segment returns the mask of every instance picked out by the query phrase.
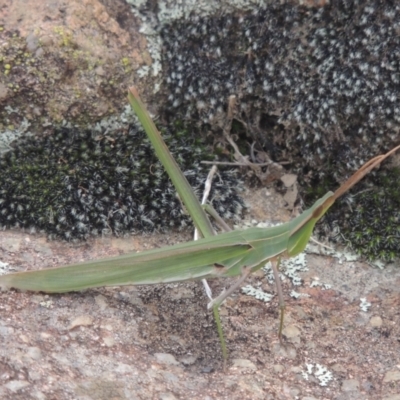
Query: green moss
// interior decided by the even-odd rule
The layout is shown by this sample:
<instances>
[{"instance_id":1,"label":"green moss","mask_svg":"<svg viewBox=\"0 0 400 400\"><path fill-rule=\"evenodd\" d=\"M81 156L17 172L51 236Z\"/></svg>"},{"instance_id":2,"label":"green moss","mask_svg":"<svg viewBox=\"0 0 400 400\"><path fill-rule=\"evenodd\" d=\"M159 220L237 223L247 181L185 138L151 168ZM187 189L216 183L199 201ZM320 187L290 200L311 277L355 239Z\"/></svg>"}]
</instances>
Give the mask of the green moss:
<instances>
[{"instance_id":1,"label":"green moss","mask_svg":"<svg viewBox=\"0 0 400 400\"><path fill-rule=\"evenodd\" d=\"M396 168L392 170L384 171L375 174L370 183L366 182L359 187L355 196L351 214L347 222L343 224L342 233L345 239L350 241L353 248L359 253L366 256L370 260L378 258L387 261L391 261L399 257L400 251L400 170Z\"/></svg>"},{"instance_id":2,"label":"green moss","mask_svg":"<svg viewBox=\"0 0 400 400\"><path fill-rule=\"evenodd\" d=\"M321 235L350 246L354 251L370 260L380 259L386 261L392 261L399 257L400 251L400 168L389 170L375 171L358 183L356 187L346 194L335 203L317 226L317 233ZM317 185L312 185L307 189L306 204L310 205L328 191L337 189L331 172ZM335 232L333 238L331 232Z\"/></svg>"},{"instance_id":3,"label":"green moss","mask_svg":"<svg viewBox=\"0 0 400 400\"><path fill-rule=\"evenodd\" d=\"M121 63L123 67L125 72L128 73L132 71L132 67L130 59L128 57L124 57L121 59Z\"/></svg>"},{"instance_id":4,"label":"green moss","mask_svg":"<svg viewBox=\"0 0 400 400\"><path fill-rule=\"evenodd\" d=\"M54 32L58 35L60 40L59 43L60 46L69 47L73 44L73 37L71 33L67 31L64 27L60 26L57 26L53 28Z\"/></svg>"}]
</instances>

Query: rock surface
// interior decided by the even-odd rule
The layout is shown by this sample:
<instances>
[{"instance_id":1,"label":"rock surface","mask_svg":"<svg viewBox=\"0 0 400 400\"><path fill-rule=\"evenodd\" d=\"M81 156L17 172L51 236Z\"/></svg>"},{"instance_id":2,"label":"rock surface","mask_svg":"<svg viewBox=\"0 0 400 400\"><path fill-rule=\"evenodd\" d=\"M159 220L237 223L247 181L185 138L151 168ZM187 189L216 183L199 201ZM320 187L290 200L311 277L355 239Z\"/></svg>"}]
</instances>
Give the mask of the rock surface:
<instances>
[{"instance_id":1,"label":"rock surface","mask_svg":"<svg viewBox=\"0 0 400 400\"><path fill-rule=\"evenodd\" d=\"M362 262L338 262L334 257L307 255L309 271L302 273L303 285L296 290L308 295L295 300L287 295L294 287L286 280L284 284L286 307L286 334L281 345L277 337L278 321L277 300L267 304L237 292L220 309L230 354L227 369L223 371L219 343L212 316L206 309L207 299L199 282L142 287L104 288L60 295L50 295L12 291L0 293L0 398L73 400L106 399L304 399L377 399L396 400L400 398L399 340L400 336L399 301L400 273L397 265L379 271ZM146 39L139 33L139 23L123 1L70 0L52 0L44 2L16 0L4 4L0 11L1 76L0 81L0 131L12 130L24 122L47 127L49 121L71 120L86 123L102 117L124 106L126 86L139 83L137 71L153 62L147 50ZM189 233L123 238L103 238L76 245L46 241L42 236L32 236L20 231L1 231L0 236L0 269L12 270L38 269L172 244L190 239ZM286 221L292 217L278 206L283 204L281 197L253 190L248 193L248 201L253 204L248 220ZM259 273L248 279L253 285L273 291ZM229 285L228 281L211 282L215 294ZM333 287L327 291L310 285L316 279ZM367 313L359 310L361 296L372 305Z\"/></svg>"},{"instance_id":2,"label":"rock surface","mask_svg":"<svg viewBox=\"0 0 400 400\"><path fill-rule=\"evenodd\" d=\"M206 309L207 299L199 282L138 287L104 288L57 295L11 291L0 293L0 398L73 400L124 399L329 399L397 399L400 394L398 355L400 331L399 302L400 273L398 268L390 267L381 271L360 262L339 262L333 257L307 255L309 271L302 273L303 285L295 290L311 295L296 300L288 296L293 287L287 279L284 283L286 307L285 325L290 340L284 336L282 346L277 337L278 321L277 302L265 303L236 292L220 310L231 357L224 372L218 339L212 316ZM135 251L190 240L190 234L175 234L140 237L96 239L77 245L47 241L41 237L15 231L1 231L0 236L1 262L8 263L11 270L36 269L124 253L128 249ZM265 198L264 190L250 190L245 197L250 205L249 219L285 220L291 217L279 205L282 199L270 191L268 204L259 200ZM267 284L260 273L249 278L249 283L273 292L275 288ZM372 305L366 314L359 309L359 295L367 298ZM333 285L329 290L309 286L317 276L321 282ZM218 293L229 281L211 281L214 293ZM371 326L370 319L378 316L383 320L380 326ZM7 244L17 241L20 245L15 250Z\"/></svg>"},{"instance_id":3,"label":"rock surface","mask_svg":"<svg viewBox=\"0 0 400 400\"><path fill-rule=\"evenodd\" d=\"M0 132L15 131L23 124L30 124L32 129L39 132L55 123L60 123L64 120L85 125L124 108L126 104L127 88L134 84L140 87L146 83L145 79L140 80L137 72L141 67L151 65L152 60L147 50L147 39L139 32L141 24L131 11L131 7L121 0L111 2L95 0L54 0L43 2L31 0L17 0L10 2L4 2L0 10Z\"/></svg>"}]
</instances>

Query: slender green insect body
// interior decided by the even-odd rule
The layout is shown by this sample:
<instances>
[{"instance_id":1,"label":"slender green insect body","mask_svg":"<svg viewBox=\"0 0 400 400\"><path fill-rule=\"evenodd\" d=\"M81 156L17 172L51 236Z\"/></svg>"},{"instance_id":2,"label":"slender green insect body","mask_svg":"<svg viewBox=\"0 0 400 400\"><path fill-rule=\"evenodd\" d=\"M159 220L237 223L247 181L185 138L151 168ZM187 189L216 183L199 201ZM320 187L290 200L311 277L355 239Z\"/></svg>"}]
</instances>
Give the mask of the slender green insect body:
<instances>
[{"instance_id":1,"label":"slender green insect body","mask_svg":"<svg viewBox=\"0 0 400 400\"><path fill-rule=\"evenodd\" d=\"M117 257L55 268L17 273L0 276L0 286L4 288L15 288L24 290L60 293L104 286L134 285L164 283L206 278L230 277L240 275L244 266L256 270L269 260L282 256L293 256L304 250L315 224L322 215L312 218L314 211L320 207L328 199L332 197L333 193L329 192L309 209L293 220L278 226L270 228L253 228L228 232L195 241L140 253L128 254Z\"/></svg>"},{"instance_id":2,"label":"slender green insect body","mask_svg":"<svg viewBox=\"0 0 400 400\"><path fill-rule=\"evenodd\" d=\"M173 158L141 101L136 89L130 87L129 100L153 144L158 157L165 168L195 224L203 236L200 240L154 250L102 260L98 260L56 268L9 274L0 276L0 287L4 289L15 288L24 290L60 293L104 286L152 284L182 281L195 279L228 277L242 275L233 286L210 303L213 307L223 354L226 361L227 352L218 311L218 307L227 296L242 283L249 273L261 268L266 262L279 260L283 257L292 257L303 251L307 244L316 223L327 211L334 202L381 162L400 148L400 145L387 153L376 157L366 163L334 192L329 192L311 207L293 220L276 227L268 228L255 228L233 231L216 235L208 218L193 191ZM284 304L277 266L272 262L277 288L281 313L279 336L282 332Z\"/></svg>"}]
</instances>

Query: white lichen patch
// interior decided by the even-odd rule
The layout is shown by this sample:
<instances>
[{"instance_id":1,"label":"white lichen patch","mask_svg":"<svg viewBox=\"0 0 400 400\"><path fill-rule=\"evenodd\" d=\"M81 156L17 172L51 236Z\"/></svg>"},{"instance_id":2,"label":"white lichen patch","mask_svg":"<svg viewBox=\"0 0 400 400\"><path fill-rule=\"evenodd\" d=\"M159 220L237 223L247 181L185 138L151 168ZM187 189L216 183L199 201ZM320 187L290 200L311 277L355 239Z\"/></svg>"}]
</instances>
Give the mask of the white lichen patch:
<instances>
[{"instance_id":1,"label":"white lichen patch","mask_svg":"<svg viewBox=\"0 0 400 400\"><path fill-rule=\"evenodd\" d=\"M306 370L302 370L302 375L305 380L308 380L310 375L312 375L319 380L319 385L322 386L327 386L329 382L333 379L333 375L326 367L319 364L316 364L306 363Z\"/></svg>"},{"instance_id":2,"label":"white lichen patch","mask_svg":"<svg viewBox=\"0 0 400 400\"><path fill-rule=\"evenodd\" d=\"M308 270L307 266L307 262L305 257L305 253L300 253L300 254L292 258L285 260L281 260L279 267L280 276L283 281L288 278L293 284L297 286L301 285L302 281L299 272L303 272ZM270 262L268 262L263 269L270 283L274 282L274 278Z\"/></svg>"},{"instance_id":3,"label":"white lichen patch","mask_svg":"<svg viewBox=\"0 0 400 400\"><path fill-rule=\"evenodd\" d=\"M310 287L319 287L323 290L327 290L332 288L332 285L320 282L318 277L315 277L312 282L311 281Z\"/></svg>"},{"instance_id":4,"label":"white lichen patch","mask_svg":"<svg viewBox=\"0 0 400 400\"><path fill-rule=\"evenodd\" d=\"M364 298L360 298L360 309L365 312L368 312L369 308L371 307L371 303L366 300L368 299Z\"/></svg>"},{"instance_id":5,"label":"white lichen patch","mask_svg":"<svg viewBox=\"0 0 400 400\"><path fill-rule=\"evenodd\" d=\"M360 259L360 255L357 254L348 250L344 251L340 251L331 247L319 245L310 241L307 246L305 251L309 254L328 255L334 257L338 259L340 264L344 262L352 262L356 261Z\"/></svg>"},{"instance_id":6,"label":"white lichen patch","mask_svg":"<svg viewBox=\"0 0 400 400\"><path fill-rule=\"evenodd\" d=\"M163 25L184 18L188 18L193 12L200 16L206 16L214 14L222 9L225 12L233 11L238 9L243 10L253 9L265 5L267 1L241 0L220 1L216 2L206 0L161 0L157 2L157 14L158 22ZM135 13L140 13L146 11L146 3L142 0L126 0L128 4L132 5Z\"/></svg>"},{"instance_id":7,"label":"white lichen patch","mask_svg":"<svg viewBox=\"0 0 400 400\"><path fill-rule=\"evenodd\" d=\"M143 66L136 71L138 76L141 78L143 78L149 75L150 70L149 66Z\"/></svg>"},{"instance_id":8,"label":"white lichen patch","mask_svg":"<svg viewBox=\"0 0 400 400\"><path fill-rule=\"evenodd\" d=\"M6 263L0 261L0 275L1 275L5 274L9 272L8 269L9 271L9 265L10 264Z\"/></svg>"},{"instance_id":9,"label":"white lichen patch","mask_svg":"<svg viewBox=\"0 0 400 400\"><path fill-rule=\"evenodd\" d=\"M125 105L124 109L120 115L116 115L105 118L98 122L93 125L89 125L88 128L93 130L97 133L103 135L107 135L108 133L112 133L122 128L126 128L130 124L134 124L138 125L138 119L136 115L131 108L130 105Z\"/></svg>"},{"instance_id":10,"label":"white lichen patch","mask_svg":"<svg viewBox=\"0 0 400 400\"><path fill-rule=\"evenodd\" d=\"M54 307L54 304L52 300L44 300L39 303L41 307L50 309Z\"/></svg>"},{"instance_id":11,"label":"white lichen patch","mask_svg":"<svg viewBox=\"0 0 400 400\"><path fill-rule=\"evenodd\" d=\"M388 263L381 260L374 260L370 262L371 265L376 267L382 270L387 264Z\"/></svg>"},{"instance_id":12,"label":"white lichen patch","mask_svg":"<svg viewBox=\"0 0 400 400\"><path fill-rule=\"evenodd\" d=\"M320 382L320 386L327 386L327 385L333 378L333 376L331 372L325 367L319 364L316 364L316 370L314 373L314 374Z\"/></svg>"},{"instance_id":13,"label":"white lichen patch","mask_svg":"<svg viewBox=\"0 0 400 400\"><path fill-rule=\"evenodd\" d=\"M255 297L256 299L261 300L265 302L270 302L274 295L265 292L259 289L257 289L250 285L247 285L241 289L244 294Z\"/></svg>"},{"instance_id":14,"label":"white lichen patch","mask_svg":"<svg viewBox=\"0 0 400 400\"><path fill-rule=\"evenodd\" d=\"M302 298L306 298L310 297L310 295L306 293L299 293L294 290L293 289L290 293L290 296L293 298L297 299Z\"/></svg>"},{"instance_id":15,"label":"white lichen patch","mask_svg":"<svg viewBox=\"0 0 400 400\"><path fill-rule=\"evenodd\" d=\"M31 124L28 120L24 117L22 121L19 126L9 125L8 129L4 130L5 131L0 131L0 154L6 152L11 149L10 145L14 140L23 135L30 135L29 128ZM5 109L9 115L13 113L19 113L19 109L14 109L9 106L6 106ZM2 123L7 124L7 119Z\"/></svg>"}]
</instances>

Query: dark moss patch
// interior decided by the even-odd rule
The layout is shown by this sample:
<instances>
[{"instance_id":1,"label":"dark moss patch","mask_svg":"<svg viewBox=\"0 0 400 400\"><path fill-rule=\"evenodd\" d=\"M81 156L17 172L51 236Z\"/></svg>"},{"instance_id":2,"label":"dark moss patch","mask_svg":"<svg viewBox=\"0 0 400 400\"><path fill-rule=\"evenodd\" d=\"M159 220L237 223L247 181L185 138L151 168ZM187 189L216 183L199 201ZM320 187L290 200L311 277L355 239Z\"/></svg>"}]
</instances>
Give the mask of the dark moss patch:
<instances>
[{"instance_id":1,"label":"dark moss patch","mask_svg":"<svg viewBox=\"0 0 400 400\"><path fill-rule=\"evenodd\" d=\"M376 174L367 181L361 184L353 198L352 210L351 214L347 212L341 232L345 239L349 241L353 249L365 256L370 260L378 258L386 261L392 261L400 255L400 171L397 167L396 169L381 172Z\"/></svg>"},{"instance_id":2,"label":"dark moss patch","mask_svg":"<svg viewBox=\"0 0 400 400\"><path fill-rule=\"evenodd\" d=\"M322 7L307 7L294 4L267 4L249 11L222 13L211 16L192 15L163 27L161 32L164 42L163 62L165 69L166 111L169 115L209 125L214 132L220 133L226 117L229 96L236 95L237 103L232 129L239 145L243 144L243 135L256 144L256 148L264 151L275 161L290 161L291 170L297 174L302 188L301 195L307 206L330 190L336 189L343 178L356 170L366 161L398 144L399 137L400 109L397 104L400 90L400 65L397 51L399 44L400 10L393 2L373 0L348 0L330 2ZM398 213L396 194L385 188L385 183L375 179L369 181L381 186L357 196L347 195L326 216L323 230L334 230L341 237L354 242L354 248L370 257L393 258L396 246L385 242L398 242L393 229L375 224L357 209L358 201L365 202L372 195L368 208L391 224L391 216ZM376 239L365 233L372 229L376 232ZM382 240L387 228L390 232L388 241ZM249 154L248 146L241 146L242 153ZM359 184L352 193L358 193L364 186ZM373 197L383 197L386 201L380 202ZM346 231L349 220L352 228Z\"/></svg>"},{"instance_id":3,"label":"dark moss patch","mask_svg":"<svg viewBox=\"0 0 400 400\"><path fill-rule=\"evenodd\" d=\"M84 239L91 235L110 233L118 234L153 231L176 227L182 228L191 222L182 207L173 186L156 157L147 136L132 124L128 129L109 135L64 128L56 130L54 134L40 138L28 137L15 143L12 150L0 157L0 225L7 228L16 227L46 232L51 237L67 239ZM208 169L201 165L200 161L211 158L209 150L185 130L173 134L165 129L163 136L169 148L197 194L201 196ZM239 182L234 171L222 171L215 179L210 197L211 203L223 217L236 219L245 206L239 195Z\"/></svg>"},{"instance_id":4,"label":"dark moss patch","mask_svg":"<svg viewBox=\"0 0 400 400\"><path fill-rule=\"evenodd\" d=\"M344 243L369 260L375 260L392 261L400 256L400 170L396 168L391 170L374 171L348 193L347 193L334 204L316 227L316 232L320 235L335 241ZM327 174L319 183L309 187L305 196L306 204L311 205L316 199L321 197L330 190L335 190L338 185L332 185L334 179L331 174Z\"/></svg>"}]
</instances>

